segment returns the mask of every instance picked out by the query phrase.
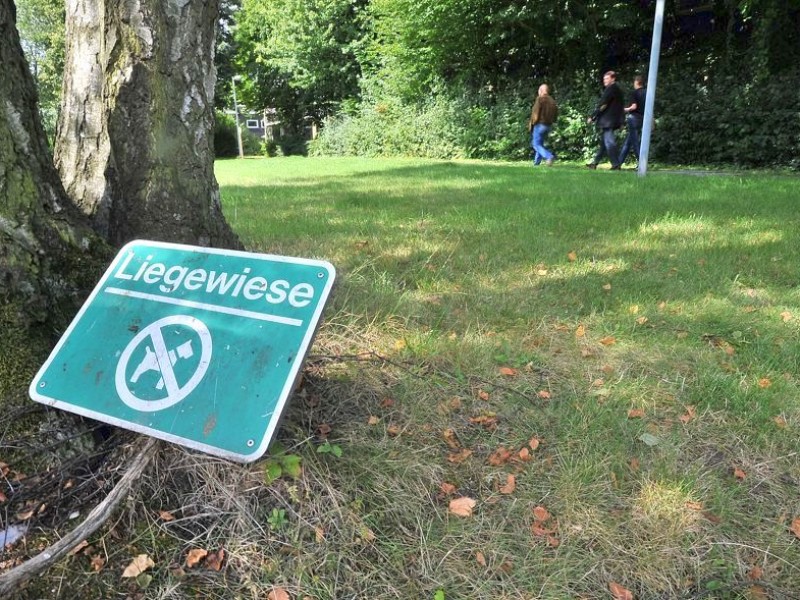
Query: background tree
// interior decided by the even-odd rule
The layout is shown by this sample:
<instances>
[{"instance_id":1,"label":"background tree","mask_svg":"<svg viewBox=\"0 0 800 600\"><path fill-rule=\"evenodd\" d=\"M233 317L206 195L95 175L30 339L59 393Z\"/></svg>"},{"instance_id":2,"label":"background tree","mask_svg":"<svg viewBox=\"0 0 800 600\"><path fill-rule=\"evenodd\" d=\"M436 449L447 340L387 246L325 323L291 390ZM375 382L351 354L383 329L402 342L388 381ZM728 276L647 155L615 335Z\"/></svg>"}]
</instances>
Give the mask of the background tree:
<instances>
[{"instance_id":1,"label":"background tree","mask_svg":"<svg viewBox=\"0 0 800 600\"><path fill-rule=\"evenodd\" d=\"M64 66L64 54L65 12L63 0L21 0L16 3L17 7L17 26L23 48L37 86L39 98L39 106L45 131L52 144L54 138L59 109L61 88Z\"/></svg>"},{"instance_id":2,"label":"background tree","mask_svg":"<svg viewBox=\"0 0 800 600\"><path fill-rule=\"evenodd\" d=\"M363 35L361 15L367 0L274 0L267 2L256 0L244 0L236 19L236 40L239 48L238 63L241 73L248 76L243 88L245 103L254 108L276 108L285 128L296 134L301 133L307 116L319 121L336 110L342 101L359 97L360 64L357 57Z\"/></svg>"}]
</instances>

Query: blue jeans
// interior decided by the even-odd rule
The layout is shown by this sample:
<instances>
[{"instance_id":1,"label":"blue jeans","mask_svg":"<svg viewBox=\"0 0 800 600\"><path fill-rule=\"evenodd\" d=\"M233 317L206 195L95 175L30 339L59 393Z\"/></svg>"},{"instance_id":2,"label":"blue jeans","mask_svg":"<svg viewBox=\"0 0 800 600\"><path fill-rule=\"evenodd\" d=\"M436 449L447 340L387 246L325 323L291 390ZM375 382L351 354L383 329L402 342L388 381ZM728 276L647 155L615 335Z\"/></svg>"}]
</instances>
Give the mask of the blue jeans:
<instances>
[{"instance_id":1,"label":"blue jeans","mask_svg":"<svg viewBox=\"0 0 800 600\"><path fill-rule=\"evenodd\" d=\"M620 152L619 159L620 164L624 164L628 154L632 151L637 160L638 160L640 152L640 144L642 124L636 118L631 115L628 115L627 120L627 135Z\"/></svg>"},{"instance_id":2,"label":"blue jeans","mask_svg":"<svg viewBox=\"0 0 800 600\"><path fill-rule=\"evenodd\" d=\"M536 124L533 128L531 139L531 146L534 151L534 164L539 165L543 159L546 160L550 160L554 158L553 153L544 146L552 128L550 125Z\"/></svg>"},{"instance_id":3,"label":"blue jeans","mask_svg":"<svg viewBox=\"0 0 800 600\"><path fill-rule=\"evenodd\" d=\"M601 137L599 147L593 161L595 165L600 163L604 156L607 154L611 163L612 167L619 167L620 165L618 150L614 129L610 128L604 128L600 131Z\"/></svg>"}]
</instances>

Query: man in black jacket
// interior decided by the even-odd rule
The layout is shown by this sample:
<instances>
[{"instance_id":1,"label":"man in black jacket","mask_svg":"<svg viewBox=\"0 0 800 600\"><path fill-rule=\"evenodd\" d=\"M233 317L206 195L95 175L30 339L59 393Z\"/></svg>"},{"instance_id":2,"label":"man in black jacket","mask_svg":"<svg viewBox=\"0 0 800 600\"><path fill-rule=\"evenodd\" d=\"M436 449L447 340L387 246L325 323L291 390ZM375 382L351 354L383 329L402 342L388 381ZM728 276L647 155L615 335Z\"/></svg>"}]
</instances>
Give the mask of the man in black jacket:
<instances>
[{"instance_id":1,"label":"man in black jacket","mask_svg":"<svg viewBox=\"0 0 800 600\"><path fill-rule=\"evenodd\" d=\"M596 169L598 164L602 160L604 155L608 154L612 170L620 170L620 164L615 134L615 130L620 128L624 121L624 95L620 87L616 82L616 73L608 70L603 77L604 91L593 114L586 121L595 123L600 134L600 142L598 150L592 162L586 166L591 169Z\"/></svg>"}]
</instances>

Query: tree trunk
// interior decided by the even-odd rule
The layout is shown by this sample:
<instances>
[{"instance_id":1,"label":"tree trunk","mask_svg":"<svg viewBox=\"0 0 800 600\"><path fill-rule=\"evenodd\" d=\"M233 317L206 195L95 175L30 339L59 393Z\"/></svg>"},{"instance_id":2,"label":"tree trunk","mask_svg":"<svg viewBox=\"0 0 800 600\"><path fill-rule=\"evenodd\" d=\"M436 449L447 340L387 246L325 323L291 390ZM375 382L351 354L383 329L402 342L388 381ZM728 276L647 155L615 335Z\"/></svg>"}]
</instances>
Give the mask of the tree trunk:
<instances>
[{"instance_id":1,"label":"tree trunk","mask_svg":"<svg viewBox=\"0 0 800 600\"><path fill-rule=\"evenodd\" d=\"M31 323L44 320L61 300L74 295L75 285L65 264L86 255L85 250L98 243L77 209L68 199L54 167L38 113L36 93L33 80L21 48L15 22L15 10L11 0L0 0L0 62L3 72L0 82L0 305L4 310L0 323L9 320Z\"/></svg>"},{"instance_id":2,"label":"tree trunk","mask_svg":"<svg viewBox=\"0 0 800 600\"><path fill-rule=\"evenodd\" d=\"M219 0L67 0L67 40L64 91L56 144L56 164L68 194L90 218L94 229L115 246L139 238L224 247L241 247L223 217L213 167L214 36Z\"/></svg>"}]
</instances>

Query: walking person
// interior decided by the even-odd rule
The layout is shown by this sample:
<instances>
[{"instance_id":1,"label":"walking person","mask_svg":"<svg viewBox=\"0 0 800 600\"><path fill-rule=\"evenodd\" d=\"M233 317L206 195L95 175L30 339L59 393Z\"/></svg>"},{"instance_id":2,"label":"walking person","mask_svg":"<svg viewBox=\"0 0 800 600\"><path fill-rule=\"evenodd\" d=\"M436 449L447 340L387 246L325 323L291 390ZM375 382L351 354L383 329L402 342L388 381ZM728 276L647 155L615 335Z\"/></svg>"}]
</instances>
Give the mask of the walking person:
<instances>
[{"instance_id":1,"label":"walking person","mask_svg":"<svg viewBox=\"0 0 800 600\"><path fill-rule=\"evenodd\" d=\"M604 91L593 114L587 118L587 122L594 122L600 135L599 147L593 161L585 166L591 169L595 169L606 153L610 161L612 170L620 170L620 163L615 133L623 124L624 110L624 97L622 89L616 82L616 73L608 70L603 77Z\"/></svg>"},{"instance_id":2,"label":"walking person","mask_svg":"<svg viewBox=\"0 0 800 600\"><path fill-rule=\"evenodd\" d=\"M539 165L544 159L548 166L552 166L555 156L545 145L558 114L557 104L550 94L549 86L543 83L539 86L537 97L533 105L528 125L531 136L531 147L534 152L534 165Z\"/></svg>"},{"instance_id":3,"label":"walking person","mask_svg":"<svg viewBox=\"0 0 800 600\"><path fill-rule=\"evenodd\" d=\"M644 86L644 77L637 74L634 78L634 90L631 95L631 104L623 109L627 115L626 119L627 135L620 152L619 160L620 164L624 164L629 152L632 152L638 161L640 153L641 133L643 125L646 96L646 90Z\"/></svg>"}]
</instances>

